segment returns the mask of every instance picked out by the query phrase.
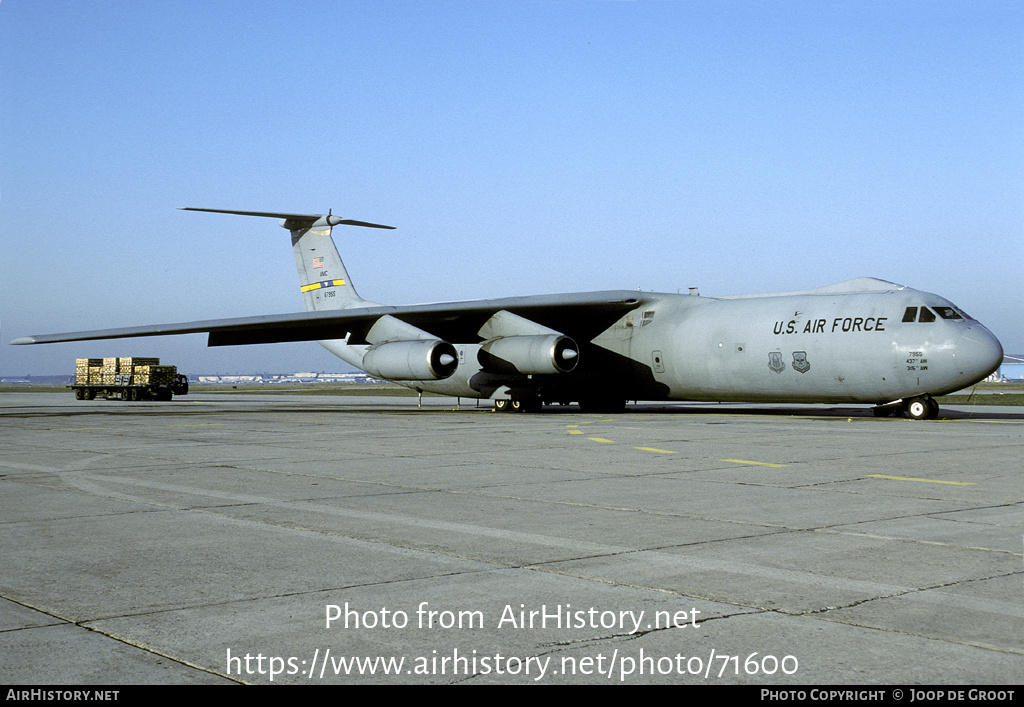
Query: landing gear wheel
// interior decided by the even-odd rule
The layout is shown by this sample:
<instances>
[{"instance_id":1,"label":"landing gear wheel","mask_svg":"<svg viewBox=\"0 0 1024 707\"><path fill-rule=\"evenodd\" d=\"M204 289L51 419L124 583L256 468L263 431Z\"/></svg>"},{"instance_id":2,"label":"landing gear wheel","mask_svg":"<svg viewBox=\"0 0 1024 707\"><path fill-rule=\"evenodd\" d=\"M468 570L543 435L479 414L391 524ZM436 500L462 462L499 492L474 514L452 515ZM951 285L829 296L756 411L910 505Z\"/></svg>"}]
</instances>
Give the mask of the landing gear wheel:
<instances>
[{"instance_id":1,"label":"landing gear wheel","mask_svg":"<svg viewBox=\"0 0 1024 707\"><path fill-rule=\"evenodd\" d=\"M904 403L904 415L909 419L921 420L928 419L934 419L937 417L939 410L938 404L930 398L917 398L909 400Z\"/></svg>"},{"instance_id":2,"label":"landing gear wheel","mask_svg":"<svg viewBox=\"0 0 1024 707\"><path fill-rule=\"evenodd\" d=\"M500 412L506 412L510 411L511 407L511 400L507 399L496 399L494 402L494 407L495 411Z\"/></svg>"},{"instance_id":3,"label":"landing gear wheel","mask_svg":"<svg viewBox=\"0 0 1024 707\"><path fill-rule=\"evenodd\" d=\"M513 398L511 401L511 412L524 412L533 413L540 412L542 408L542 401L538 398L533 397L527 398Z\"/></svg>"},{"instance_id":4,"label":"landing gear wheel","mask_svg":"<svg viewBox=\"0 0 1024 707\"><path fill-rule=\"evenodd\" d=\"M907 402L904 407L904 413L906 417L910 419L921 420L925 419L929 410L929 407L926 401L921 399L916 399Z\"/></svg>"}]
</instances>

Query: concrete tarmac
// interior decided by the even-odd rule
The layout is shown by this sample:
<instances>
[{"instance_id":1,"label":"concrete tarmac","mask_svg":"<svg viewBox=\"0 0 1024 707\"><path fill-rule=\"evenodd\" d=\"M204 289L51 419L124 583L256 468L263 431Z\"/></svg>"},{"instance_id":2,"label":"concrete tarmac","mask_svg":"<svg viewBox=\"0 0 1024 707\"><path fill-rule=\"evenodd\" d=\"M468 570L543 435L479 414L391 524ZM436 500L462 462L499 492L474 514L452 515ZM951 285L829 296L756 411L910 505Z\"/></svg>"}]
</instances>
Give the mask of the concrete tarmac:
<instances>
[{"instance_id":1,"label":"concrete tarmac","mask_svg":"<svg viewBox=\"0 0 1024 707\"><path fill-rule=\"evenodd\" d=\"M397 398L199 393L169 402L75 401L70 394L0 393L0 684L261 684L725 684L792 685L1019 684L1024 671L1022 527L1024 407L947 407L936 422L873 417L864 406L641 405L616 415L586 415L571 407L534 415L494 413L473 401Z\"/></svg>"}]
</instances>

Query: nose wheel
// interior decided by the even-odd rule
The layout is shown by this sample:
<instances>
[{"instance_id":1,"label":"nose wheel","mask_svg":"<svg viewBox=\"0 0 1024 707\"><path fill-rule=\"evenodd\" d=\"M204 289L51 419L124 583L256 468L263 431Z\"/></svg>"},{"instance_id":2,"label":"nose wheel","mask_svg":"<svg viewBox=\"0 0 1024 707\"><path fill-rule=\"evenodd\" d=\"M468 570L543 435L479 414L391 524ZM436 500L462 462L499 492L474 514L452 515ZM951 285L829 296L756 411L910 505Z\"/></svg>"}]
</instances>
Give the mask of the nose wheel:
<instances>
[{"instance_id":1,"label":"nose wheel","mask_svg":"<svg viewBox=\"0 0 1024 707\"><path fill-rule=\"evenodd\" d=\"M926 395L895 402L877 405L871 410L876 417L902 416L908 419L923 420L937 418L939 411L939 405L931 396Z\"/></svg>"},{"instance_id":2,"label":"nose wheel","mask_svg":"<svg viewBox=\"0 0 1024 707\"><path fill-rule=\"evenodd\" d=\"M918 398L914 398L904 401L903 406L903 415L909 419L921 420L928 419L934 419L938 416L939 410L939 405L929 396L925 396Z\"/></svg>"}]
</instances>

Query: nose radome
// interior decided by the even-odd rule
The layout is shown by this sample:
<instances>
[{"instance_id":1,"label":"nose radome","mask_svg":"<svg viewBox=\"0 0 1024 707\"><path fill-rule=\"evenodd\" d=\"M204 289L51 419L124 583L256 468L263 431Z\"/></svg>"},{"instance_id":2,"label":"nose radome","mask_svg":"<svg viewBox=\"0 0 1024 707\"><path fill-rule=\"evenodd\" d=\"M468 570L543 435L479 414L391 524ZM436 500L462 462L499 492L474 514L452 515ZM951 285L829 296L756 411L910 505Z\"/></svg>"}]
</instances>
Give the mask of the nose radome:
<instances>
[{"instance_id":1,"label":"nose radome","mask_svg":"<svg viewBox=\"0 0 1024 707\"><path fill-rule=\"evenodd\" d=\"M956 344L955 357L957 368L961 375L968 377L975 381L980 381L995 371L1001 365L1003 358L1003 350L999 341L983 326L979 324L970 326L966 332L960 337Z\"/></svg>"}]
</instances>

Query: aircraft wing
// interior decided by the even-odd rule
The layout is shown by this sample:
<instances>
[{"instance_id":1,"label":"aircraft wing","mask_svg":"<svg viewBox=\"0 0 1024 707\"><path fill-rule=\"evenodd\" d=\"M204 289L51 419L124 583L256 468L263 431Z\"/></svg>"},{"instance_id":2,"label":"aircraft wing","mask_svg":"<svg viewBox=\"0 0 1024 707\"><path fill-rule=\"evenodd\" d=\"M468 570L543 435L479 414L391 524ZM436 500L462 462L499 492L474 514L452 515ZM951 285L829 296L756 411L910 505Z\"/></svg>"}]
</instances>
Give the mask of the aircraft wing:
<instances>
[{"instance_id":1,"label":"aircraft wing","mask_svg":"<svg viewBox=\"0 0 1024 707\"><path fill-rule=\"evenodd\" d=\"M208 346L215 346L340 339L348 337L351 344L365 343L366 333L382 315L391 315L447 341L474 343L479 341L478 331L494 313L505 310L583 341L589 341L626 312L646 302L645 293L620 290L611 291L502 298L461 302L396 306L353 307L348 309L261 316L29 336L16 339L11 344L37 344L120 338L208 333Z\"/></svg>"}]
</instances>

